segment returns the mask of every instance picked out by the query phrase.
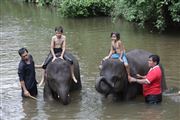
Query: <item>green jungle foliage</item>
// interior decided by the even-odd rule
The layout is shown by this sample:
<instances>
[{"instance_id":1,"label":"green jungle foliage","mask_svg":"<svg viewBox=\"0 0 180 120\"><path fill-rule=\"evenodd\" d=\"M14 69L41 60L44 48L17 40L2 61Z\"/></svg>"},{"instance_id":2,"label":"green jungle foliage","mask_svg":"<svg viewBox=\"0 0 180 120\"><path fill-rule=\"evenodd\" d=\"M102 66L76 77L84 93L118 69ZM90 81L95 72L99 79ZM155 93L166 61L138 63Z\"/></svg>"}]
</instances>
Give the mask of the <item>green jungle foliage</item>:
<instances>
[{"instance_id":1,"label":"green jungle foliage","mask_svg":"<svg viewBox=\"0 0 180 120\"><path fill-rule=\"evenodd\" d=\"M52 5L58 7L58 10L62 16L69 17L82 17L99 16L107 16L111 15L111 10L112 12L114 0L39 0L39 5L51 4Z\"/></svg>"},{"instance_id":2,"label":"green jungle foliage","mask_svg":"<svg viewBox=\"0 0 180 120\"><path fill-rule=\"evenodd\" d=\"M115 7L112 14L115 17L122 17L129 21L135 22L139 24L140 26L144 27L145 25L149 25L154 28L160 31L163 31L171 27L180 27L180 1L178 0L116 0L115 3Z\"/></svg>"},{"instance_id":3,"label":"green jungle foliage","mask_svg":"<svg viewBox=\"0 0 180 120\"><path fill-rule=\"evenodd\" d=\"M58 6L56 7L60 6L63 0L33 0L39 3L38 4L42 6L42 5L46 5L49 4L54 6Z\"/></svg>"},{"instance_id":4,"label":"green jungle foliage","mask_svg":"<svg viewBox=\"0 0 180 120\"><path fill-rule=\"evenodd\" d=\"M80 17L97 16L106 16L110 15L111 12L113 7L113 0L63 0L63 1L59 9L64 16L73 17Z\"/></svg>"},{"instance_id":5,"label":"green jungle foliage","mask_svg":"<svg viewBox=\"0 0 180 120\"><path fill-rule=\"evenodd\" d=\"M58 7L58 12L59 10L60 14L66 17L81 17L102 16L111 16L115 18L117 18L121 17L131 22L139 23L137 24L142 27L143 27L147 25L160 31L163 31L173 27L177 28L180 27L180 0L25 0L28 1L35 1L39 3L39 5L43 5L47 4L52 5Z\"/></svg>"}]
</instances>

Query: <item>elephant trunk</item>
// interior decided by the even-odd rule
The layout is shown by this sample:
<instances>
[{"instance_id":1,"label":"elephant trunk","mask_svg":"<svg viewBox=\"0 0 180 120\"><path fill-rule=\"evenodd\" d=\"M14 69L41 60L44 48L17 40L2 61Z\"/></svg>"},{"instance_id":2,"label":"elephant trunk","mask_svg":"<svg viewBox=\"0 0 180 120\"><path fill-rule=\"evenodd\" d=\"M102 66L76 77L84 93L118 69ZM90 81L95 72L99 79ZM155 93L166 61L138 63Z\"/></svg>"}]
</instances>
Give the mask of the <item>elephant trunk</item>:
<instances>
[{"instance_id":1,"label":"elephant trunk","mask_svg":"<svg viewBox=\"0 0 180 120\"><path fill-rule=\"evenodd\" d=\"M108 82L104 76L99 77L96 81L96 83L95 87L98 92L103 94L107 95L112 91L114 86L112 82L112 84Z\"/></svg>"},{"instance_id":2,"label":"elephant trunk","mask_svg":"<svg viewBox=\"0 0 180 120\"><path fill-rule=\"evenodd\" d=\"M64 105L68 105L70 101L69 90L68 88L62 88L64 89L59 89L58 94L59 92L59 96L61 100Z\"/></svg>"},{"instance_id":3,"label":"elephant trunk","mask_svg":"<svg viewBox=\"0 0 180 120\"><path fill-rule=\"evenodd\" d=\"M102 89L100 88L101 86L100 87L100 82L103 77L101 76L102 77L98 77L96 81L95 87L98 92L103 93Z\"/></svg>"}]
</instances>

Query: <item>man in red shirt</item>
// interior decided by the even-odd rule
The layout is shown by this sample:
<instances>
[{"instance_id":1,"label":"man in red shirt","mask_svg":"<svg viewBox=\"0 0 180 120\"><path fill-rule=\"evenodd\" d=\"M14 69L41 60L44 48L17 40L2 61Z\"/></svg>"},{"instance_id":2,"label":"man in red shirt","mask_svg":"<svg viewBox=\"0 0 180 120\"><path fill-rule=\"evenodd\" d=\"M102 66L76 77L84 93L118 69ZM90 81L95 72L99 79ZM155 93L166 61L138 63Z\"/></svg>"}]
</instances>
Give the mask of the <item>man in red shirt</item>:
<instances>
[{"instance_id":1,"label":"man in red shirt","mask_svg":"<svg viewBox=\"0 0 180 120\"><path fill-rule=\"evenodd\" d=\"M158 55L150 55L149 57L148 64L150 68L150 69L146 76L142 76L138 74L137 75L138 79L132 79L131 82L136 82L142 84L143 84L143 93L145 97L145 101L146 103L155 104L160 103L162 100L161 82L162 78L162 74L161 70L159 66L159 63L160 59Z\"/></svg>"}]
</instances>

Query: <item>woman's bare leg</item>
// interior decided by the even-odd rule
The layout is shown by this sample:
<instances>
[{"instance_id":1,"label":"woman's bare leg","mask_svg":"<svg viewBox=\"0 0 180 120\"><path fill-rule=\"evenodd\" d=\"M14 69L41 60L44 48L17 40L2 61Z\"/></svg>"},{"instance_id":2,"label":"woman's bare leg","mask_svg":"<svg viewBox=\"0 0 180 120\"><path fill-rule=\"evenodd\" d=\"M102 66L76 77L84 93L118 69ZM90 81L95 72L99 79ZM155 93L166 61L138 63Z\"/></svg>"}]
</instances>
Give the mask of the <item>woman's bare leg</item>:
<instances>
[{"instance_id":1,"label":"woman's bare leg","mask_svg":"<svg viewBox=\"0 0 180 120\"><path fill-rule=\"evenodd\" d=\"M129 65L126 65L125 63L125 67L128 74L128 80L130 83L132 76L131 78Z\"/></svg>"}]
</instances>

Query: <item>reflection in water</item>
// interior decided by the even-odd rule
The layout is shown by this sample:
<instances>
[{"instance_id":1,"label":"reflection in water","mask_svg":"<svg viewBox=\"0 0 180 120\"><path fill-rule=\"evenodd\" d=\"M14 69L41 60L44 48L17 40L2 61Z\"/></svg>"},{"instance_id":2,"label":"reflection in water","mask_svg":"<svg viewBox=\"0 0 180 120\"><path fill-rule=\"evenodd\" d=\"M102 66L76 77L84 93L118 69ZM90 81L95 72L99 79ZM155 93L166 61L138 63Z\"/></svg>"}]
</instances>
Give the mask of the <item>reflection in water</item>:
<instances>
[{"instance_id":1,"label":"reflection in water","mask_svg":"<svg viewBox=\"0 0 180 120\"><path fill-rule=\"evenodd\" d=\"M163 112L164 112L166 111L162 111L162 109L161 105L149 105L148 107L148 105L142 110L144 111L138 112L137 111L137 116L142 116L141 120L142 119L149 119L162 120L163 118Z\"/></svg>"},{"instance_id":2,"label":"reflection in water","mask_svg":"<svg viewBox=\"0 0 180 120\"><path fill-rule=\"evenodd\" d=\"M102 58L108 53L110 42L109 34L113 31L117 31L121 33L121 37L126 47L127 51L136 48L144 49L156 53L160 55L161 61L164 65L168 86L174 87L172 86L180 87L180 60L180 44L180 35L156 35L135 29L132 24L120 20L114 23L112 23L110 18L105 18L101 17L97 18L79 19L71 19L61 18L52 11L47 8L43 8L10 0L1 0L1 15L0 24L1 28L0 49L0 82L1 86L0 95L1 103L0 110L2 119L41 119L45 120L52 119L75 119L82 120L115 119L148 119L150 118L168 120L170 119L175 120L179 118L179 103L173 101L167 97L163 97L163 104L156 106L149 106L144 103L144 99L137 99L133 101L116 103L109 102L96 92L94 87L96 78L99 74L98 65ZM54 33L54 27L61 25L64 27L65 34L67 37L67 44L68 50L74 54L79 59L82 83L82 91L72 93L71 103L67 106L62 105L57 102L48 103L43 101L43 87L38 87L38 102L31 99L23 99L22 101L20 87L17 72L17 66L20 59L17 50L22 47L27 47L33 56L36 63L41 64L44 60L49 52L51 37ZM37 70L37 80L41 80L41 70Z\"/></svg>"},{"instance_id":3,"label":"reflection in water","mask_svg":"<svg viewBox=\"0 0 180 120\"><path fill-rule=\"evenodd\" d=\"M24 119L32 119L37 116L38 113L37 110L38 112L37 107L37 102L38 101L27 98L24 98L22 101L22 105L23 109L22 110L24 114L25 114Z\"/></svg>"}]
</instances>

